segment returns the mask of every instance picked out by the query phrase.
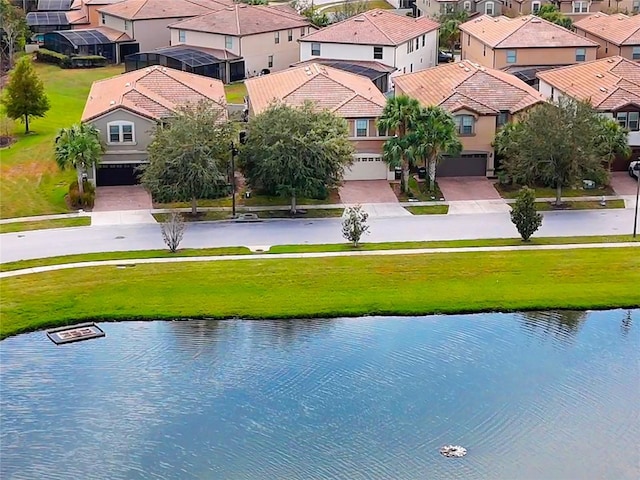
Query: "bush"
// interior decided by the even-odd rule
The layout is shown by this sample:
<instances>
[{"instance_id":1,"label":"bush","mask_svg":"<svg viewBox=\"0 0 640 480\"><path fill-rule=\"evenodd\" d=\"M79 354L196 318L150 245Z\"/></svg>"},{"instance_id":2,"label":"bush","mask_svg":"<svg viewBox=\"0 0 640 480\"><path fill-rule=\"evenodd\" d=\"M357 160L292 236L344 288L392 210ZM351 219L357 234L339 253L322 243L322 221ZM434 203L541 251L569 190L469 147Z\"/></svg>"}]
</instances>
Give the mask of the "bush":
<instances>
[{"instance_id":1,"label":"bush","mask_svg":"<svg viewBox=\"0 0 640 480\"><path fill-rule=\"evenodd\" d=\"M67 68L71 65L69 56L56 52L46 49L40 48L36 53L36 60L45 63L55 64L60 66L63 68Z\"/></svg>"},{"instance_id":2,"label":"bush","mask_svg":"<svg viewBox=\"0 0 640 480\"><path fill-rule=\"evenodd\" d=\"M83 183L84 193L80 194L78 183L79 182L75 181L70 184L68 196L70 206L76 209L78 208L89 209L93 208L95 200L95 188L92 183L86 181Z\"/></svg>"},{"instance_id":3,"label":"bush","mask_svg":"<svg viewBox=\"0 0 640 480\"><path fill-rule=\"evenodd\" d=\"M107 58L97 55L90 55L88 56L74 56L70 58L71 68L87 68L104 67L107 63Z\"/></svg>"},{"instance_id":4,"label":"bush","mask_svg":"<svg viewBox=\"0 0 640 480\"><path fill-rule=\"evenodd\" d=\"M99 55L75 56L68 56L57 52L42 48L40 48L36 53L36 57L37 61L59 65L62 68L87 68L102 67L107 64L107 58Z\"/></svg>"},{"instance_id":5,"label":"bush","mask_svg":"<svg viewBox=\"0 0 640 480\"><path fill-rule=\"evenodd\" d=\"M515 204L512 208L511 215L511 221L516 227L523 241L527 242L533 234L542 225L542 215L537 213L535 203L535 191L527 187L523 187L519 193Z\"/></svg>"}]
</instances>

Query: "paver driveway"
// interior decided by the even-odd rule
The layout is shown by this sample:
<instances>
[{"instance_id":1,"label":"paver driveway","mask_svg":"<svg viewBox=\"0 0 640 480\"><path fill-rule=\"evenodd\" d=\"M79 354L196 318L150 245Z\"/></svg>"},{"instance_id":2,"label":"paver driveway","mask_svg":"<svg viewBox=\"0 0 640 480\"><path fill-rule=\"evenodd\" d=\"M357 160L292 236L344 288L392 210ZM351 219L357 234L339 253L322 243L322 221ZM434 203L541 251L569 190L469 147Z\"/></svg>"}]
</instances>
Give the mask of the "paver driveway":
<instances>
[{"instance_id":1,"label":"paver driveway","mask_svg":"<svg viewBox=\"0 0 640 480\"><path fill-rule=\"evenodd\" d=\"M122 186L100 187L96 188L96 198L93 212L103 212L129 210L147 210L152 208L152 204L151 195L140 185Z\"/></svg>"},{"instance_id":2,"label":"paver driveway","mask_svg":"<svg viewBox=\"0 0 640 480\"><path fill-rule=\"evenodd\" d=\"M611 180L610 184L614 191L619 195L626 195L635 196L637 189L637 180L633 178L626 172L613 172L611 175Z\"/></svg>"},{"instance_id":3,"label":"paver driveway","mask_svg":"<svg viewBox=\"0 0 640 480\"><path fill-rule=\"evenodd\" d=\"M388 181L384 180L372 180L370 181L346 181L340 188L339 193L342 203L347 204L360 204L383 203L399 203L397 198L390 186Z\"/></svg>"},{"instance_id":4,"label":"paver driveway","mask_svg":"<svg viewBox=\"0 0 640 480\"><path fill-rule=\"evenodd\" d=\"M467 176L469 177L441 177L437 179L438 184L442 193L447 201L491 200L498 200L502 198L494 187L492 181L484 177Z\"/></svg>"}]
</instances>

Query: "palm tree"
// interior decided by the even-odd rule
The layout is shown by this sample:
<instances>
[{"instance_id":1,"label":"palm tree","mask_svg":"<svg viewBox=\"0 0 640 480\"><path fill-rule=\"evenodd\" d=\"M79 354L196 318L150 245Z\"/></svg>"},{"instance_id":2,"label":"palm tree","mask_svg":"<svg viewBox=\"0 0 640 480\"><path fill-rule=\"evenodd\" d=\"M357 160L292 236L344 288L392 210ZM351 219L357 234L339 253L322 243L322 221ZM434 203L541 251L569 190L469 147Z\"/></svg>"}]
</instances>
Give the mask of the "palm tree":
<instances>
[{"instance_id":1,"label":"palm tree","mask_svg":"<svg viewBox=\"0 0 640 480\"><path fill-rule=\"evenodd\" d=\"M602 117L598 129L599 132L595 139L598 149L601 153L602 157L607 161L609 172L611 171L612 163L618 155L628 159L631 155L631 150L628 143L628 131L614 120L606 117Z\"/></svg>"},{"instance_id":2,"label":"palm tree","mask_svg":"<svg viewBox=\"0 0 640 480\"><path fill-rule=\"evenodd\" d=\"M423 160L429 176L429 188L431 192L435 191L436 167L444 155L459 155L462 150L462 145L458 137L455 121L449 112L438 106L430 106L421 110L414 132L409 135L410 151L409 155L416 160Z\"/></svg>"},{"instance_id":3,"label":"palm tree","mask_svg":"<svg viewBox=\"0 0 640 480\"><path fill-rule=\"evenodd\" d=\"M395 132L395 136L385 142L383 150L384 156L387 162L392 166L400 165L402 168L402 175L401 188L402 192L408 191L409 169L410 165L409 146L405 137L414 127L420 113L421 109L420 105L418 101L405 95L400 95L392 98L388 99L378 123L379 128L391 132Z\"/></svg>"},{"instance_id":4,"label":"palm tree","mask_svg":"<svg viewBox=\"0 0 640 480\"><path fill-rule=\"evenodd\" d=\"M440 45L448 47L449 50L452 55L454 54L454 47L456 43L460 41L460 33L459 26L468 20L468 13L464 11L443 16L440 21L439 40Z\"/></svg>"},{"instance_id":5,"label":"palm tree","mask_svg":"<svg viewBox=\"0 0 640 480\"><path fill-rule=\"evenodd\" d=\"M71 167L75 168L77 172L79 192L84 194L83 183L83 175L87 170L100 162L101 156L104 151L104 147L100 139L100 133L94 126L86 124L75 124L70 127L61 129L55 139L55 149L54 153L56 162L61 170Z\"/></svg>"}]
</instances>

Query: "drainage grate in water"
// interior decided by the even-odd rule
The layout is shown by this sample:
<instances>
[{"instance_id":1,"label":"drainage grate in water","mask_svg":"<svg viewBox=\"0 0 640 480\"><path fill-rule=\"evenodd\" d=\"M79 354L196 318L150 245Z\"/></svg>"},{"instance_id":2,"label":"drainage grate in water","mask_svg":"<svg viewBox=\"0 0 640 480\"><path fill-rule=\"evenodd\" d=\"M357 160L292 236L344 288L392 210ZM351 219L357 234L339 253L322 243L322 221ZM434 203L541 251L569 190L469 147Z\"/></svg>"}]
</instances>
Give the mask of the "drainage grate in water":
<instances>
[{"instance_id":1,"label":"drainage grate in water","mask_svg":"<svg viewBox=\"0 0 640 480\"><path fill-rule=\"evenodd\" d=\"M104 337L105 335L104 331L94 323L85 323L72 326L68 326L51 329L46 332L48 338L54 343L58 345L96 338Z\"/></svg>"}]
</instances>

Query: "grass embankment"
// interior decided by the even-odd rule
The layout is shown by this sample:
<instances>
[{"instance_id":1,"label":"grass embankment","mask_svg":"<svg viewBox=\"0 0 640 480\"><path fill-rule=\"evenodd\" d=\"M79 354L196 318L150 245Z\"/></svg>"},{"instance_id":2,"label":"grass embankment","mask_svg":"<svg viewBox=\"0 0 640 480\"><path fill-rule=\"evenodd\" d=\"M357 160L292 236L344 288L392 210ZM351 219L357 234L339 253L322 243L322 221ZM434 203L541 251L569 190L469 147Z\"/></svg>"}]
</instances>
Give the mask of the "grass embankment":
<instances>
[{"instance_id":1,"label":"grass embankment","mask_svg":"<svg viewBox=\"0 0 640 480\"><path fill-rule=\"evenodd\" d=\"M488 247L501 246L547 245L635 242L640 240L635 240L629 235L615 236L557 237L549 237L533 238L529 243L524 243L519 239L485 239L441 241L392 242L376 243L363 243L356 249L350 244L282 245L272 246L266 253L272 254L293 253L338 252L436 248ZM166 250L149 250L79 254L18 261L0 264L0 271L10 271L35 267L71 263L112 260L158 258L230 255L250 255L251 251L245 247L222 247L218 248L194 249L181 249L173 255Z\"/></svg>"},{"instance_id":2,"label":"grass embankment","mask_svg":"<svg viewBox=\"0 0 640 480\"><path fill-rule=\"evenodd\" d=\"M224 86L225 94L227 102L231 104L240 104L244 103L244 97L247 96L247 91L244 82L235 82L237 83L228 84Z\"/></svg>"},{"instance_id":3,"label":"grass embankment","mask_svg":"<svg viewBox=\"0 0 640 480\"><path fill-rule=\"evenodd\" d=\"M447 214L449 209L449 205L432 205L428 206L413 206L403 207L413 215L419 215L442 214Z\"/></svg>"},{"instance_id":4,"label":"grass embankment","mask_svg":"<svg viewBox=\"0 0 640 480\"><path fill-rule=\"evenodd\" d=\"M57 219L23 222L19 222L4 224L0 224L0 234L24 231L70 227L89 226L91 223L91 217L80 217L78 218L71 218Z\"/></svg>"},{"instance_id":5,"label":"grass embankment","mask_svg":"<svg viewBox=\"0 0 640 480\"><path fill-rule=\"evenodd\" d=\"M640 305L636 287L640 281L640 259L635 248L550 251L527 251L385 256L285 259L141 265L131 268L101 267L43 273L0 280L2 292L0 338L26 331L85 320L166 319L192 317L302 318L389 314L409 315L481 311L565 308L576 309L626 307Z\"/></svg>"},{"instance_id":6,"label":"grass embankment","mask_svg":"<svg viewBox=\"0 0 640 480\"><path fill-rule=\"evenodd\" d=\"M616 195L615 191L610 187L606 186L593 189L580 189L562 188L562 197L592 197L611 196ZM504 198L509 199L513 199L517 198L521 185L505 185L498 183L494 184L494 185L499 194ZM556 198L556 188L534 187L536 198Z\"/></svg>"},{"instance_id":7,"label":"grass embankment","mask_svg":"<svg viewBox=\"0 0 640 480\"><path fill-rule=\"evenodd\" d=\"M33 132L25 136L23 124L16 123L16 142L9 148L0 150L0 217L5 218L68 212L65 200L69 184L75 177L75 171L60 172L53 158L53 141L58 130L79 121L91 86L93 81L122 73L122 66L88 69L62 69L53 65L34 63L37 72L44 83L51 107L45 118L32 119L30 127Z\"/></svg>"},{"instance_id":8,"label":"grass embankment","mask_svg":"<svg viewBox=\"0 0 640 480\"><path fill-rule=\"evenodd\" d=\"M552 202L537 202L535 203L537 211L552 211L575 210L589 210L610 209L625 208L624 200L608 200L604 206L598 201L570 201L564 202L562 206L558 207Z\"/></svg>"},{"instance_id":9,"label":"grass embankment","mask_svg":"<svg viewBox=\"0 0 640 480\"><path fill-rule=\"evenodd\" d=\"M367 3L366 10L381 9L393 9L394 7L386 1L382 0L369 0L365 3ZM333 13L341 11L343 8L344 2L334 4L324 8L319 9L324 13Z\"/></svg>"}]
</instances>

